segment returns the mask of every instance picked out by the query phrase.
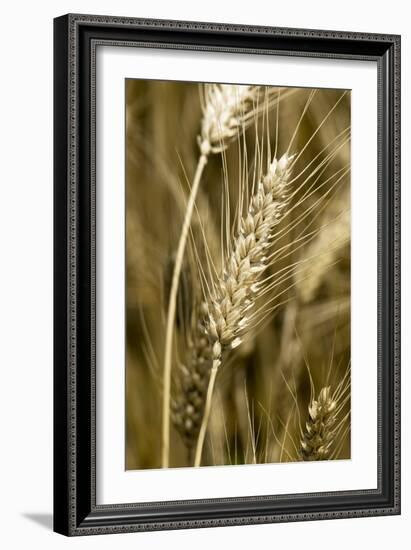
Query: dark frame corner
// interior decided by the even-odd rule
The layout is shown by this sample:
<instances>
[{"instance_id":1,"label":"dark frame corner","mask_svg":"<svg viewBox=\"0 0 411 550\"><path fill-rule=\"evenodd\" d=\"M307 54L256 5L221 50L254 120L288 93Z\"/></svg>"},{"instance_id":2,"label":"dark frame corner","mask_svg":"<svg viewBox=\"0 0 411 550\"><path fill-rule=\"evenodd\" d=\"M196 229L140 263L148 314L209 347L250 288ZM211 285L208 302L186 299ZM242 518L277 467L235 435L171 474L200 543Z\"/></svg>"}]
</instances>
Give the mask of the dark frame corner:
<instances>
[{"instance_id":1,"label":"dark frame corner","mask_svg":"<svg viewBox=\"0 0 411 550\"><path fill-rule=\"evenodd\" d=\"M54 530L65 535L77 535L168 529L400 514L400 149L400 36L328 31L259 27L70 14L54 19ZM262 497L258 499L251 497L162 503L108 506L96 505L95 494L94 344L94 279L95 275L94 254L95 241L94 210L94 108L95 48L97 42L162 45L176 48L253 53L328 57L376 61L378 65L378 166L379 328L379 486L377 490Z\"/></svg>"}]
</instances>

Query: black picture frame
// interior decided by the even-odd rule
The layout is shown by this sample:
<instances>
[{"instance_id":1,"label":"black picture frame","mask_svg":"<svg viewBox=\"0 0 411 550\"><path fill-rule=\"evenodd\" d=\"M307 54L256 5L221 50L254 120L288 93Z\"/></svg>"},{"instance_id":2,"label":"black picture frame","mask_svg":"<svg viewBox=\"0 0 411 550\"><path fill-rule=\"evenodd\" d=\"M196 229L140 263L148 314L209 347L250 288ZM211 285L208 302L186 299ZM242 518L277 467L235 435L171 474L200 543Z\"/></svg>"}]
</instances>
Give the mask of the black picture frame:
<instances>
[{"instance_id":1,"label":"black picture frame","mask_svg":"<svg viewBox=\"0 0 411 550\"><path fill-rule=\"evenodd\" d=\"M390 35L156 20L69 14L54 19L54 531L68 536L155 530L400 514L400 36ZM141 47L148 46L213 51L376 61L378 67L378 223L378 427L378 488L374 490L357 490L326 493L234 498L137 504L96 505L95 340L96 305L95 284L96 217L95 206L95 51L100 43Z\"/></svg>"}]
</instances>

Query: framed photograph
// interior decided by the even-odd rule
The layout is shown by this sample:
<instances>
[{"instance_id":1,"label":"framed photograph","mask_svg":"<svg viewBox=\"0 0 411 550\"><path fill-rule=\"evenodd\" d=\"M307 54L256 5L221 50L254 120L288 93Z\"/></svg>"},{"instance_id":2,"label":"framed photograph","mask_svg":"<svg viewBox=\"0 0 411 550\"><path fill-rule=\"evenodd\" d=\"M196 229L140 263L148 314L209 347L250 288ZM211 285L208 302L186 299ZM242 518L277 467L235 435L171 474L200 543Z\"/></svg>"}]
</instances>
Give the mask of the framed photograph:
<instances>
[{"instance_id":1,"label":"framed photograph","mask_svg":"<svg viewBox=\"0 0 411 550\"><path fill-rule=\"evenodd\" d=\"M400 507L400 36L67 14L54 20L54 217L55 253L54 421L54 529L65 536L398 514Z\"/></svg>"}]
</instances>

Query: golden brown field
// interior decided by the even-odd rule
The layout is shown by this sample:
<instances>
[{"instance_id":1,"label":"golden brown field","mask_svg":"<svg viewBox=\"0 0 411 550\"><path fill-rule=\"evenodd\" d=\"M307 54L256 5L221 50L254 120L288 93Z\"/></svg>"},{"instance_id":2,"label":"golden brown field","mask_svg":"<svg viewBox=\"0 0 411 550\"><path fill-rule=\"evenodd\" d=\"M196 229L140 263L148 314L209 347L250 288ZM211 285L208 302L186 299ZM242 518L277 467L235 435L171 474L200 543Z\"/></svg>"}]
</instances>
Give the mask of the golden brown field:
<instances>
[{"instance_id":1,"label":"golden brown field","mask_svg":"<svg viewBox=\"0 0 411 550\"><path fill-rule=\"evenodd\" d=\"M126 80L126 469L246 464L350 458L350 92L342 90L323 90Z\"/></svg>"}]
</instances>

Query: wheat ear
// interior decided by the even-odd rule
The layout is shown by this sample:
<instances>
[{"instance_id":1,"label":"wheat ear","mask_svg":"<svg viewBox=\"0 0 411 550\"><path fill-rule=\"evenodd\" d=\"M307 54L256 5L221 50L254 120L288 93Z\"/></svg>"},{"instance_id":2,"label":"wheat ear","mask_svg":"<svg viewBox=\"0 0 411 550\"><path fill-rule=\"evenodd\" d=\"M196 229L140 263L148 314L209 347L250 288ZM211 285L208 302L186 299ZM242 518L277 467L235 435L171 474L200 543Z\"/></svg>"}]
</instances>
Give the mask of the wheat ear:
<instances>
[{"instance_id":1,"label":"wheat ear","mask_svg":"<svg viewBox=\"0 0 411 550\"><path fill-rule=\"evenodd\" d=\"M177 294L182 266L191 220L202 175L210 154L216 152L224 150L230 141L236 138L240 132L252 119L250 112L258 93L259 87L253 86L219 85L205 85L205 93L201 131L199 141L200 155L189 197L178 245L168 304L166 328L163 379L162 442L162 468L169 466L170 416L170 399L173 331L176 311Z\"/></svg>"},{"instance_id":2,"label":"wheat ear","mask_svg":"<svg viewBox=\"0 0 411 550\"><path fill-rule=\"evenodd\" d=\"M205 401L208 383L212 365L211 350L208 339L205 333L203 324L199 321L188 347L188 355L186 364L180 366L179 381L179 385L171 402L171 408L172 420L182 439L188 451L189 460L198 435L204 410Z\"/></svg>"},{"instance_id":3,"label":"wheat ear","mask_svg":"<svg viewBox=\"0 0 411 550\"><path fill-rule=\"evenodd\" d=\"M205 304L207 313L205 321L205 331L209 339L211 354L211 369L207 392L206 401L196 449L194 466L199 466L209 417L214 386L218 370L221 364L223 351L237 347L241 343L243 335L252 326L253 316L252 310L258 295L264 287L262 276L269 264L268 250L275 235L275 228L283 217L289 201L288 182L292 157L285 154L280 160L274 159L270 165L267 173L260 181L255 192L251 198L246 214L241 218L238 233L234 239L219 280L213 285L213 289Z\"/></svg>"},{"instance_id":4,"label":"wheat ear","mask_svg":"<svg viewBox=\"0 0 411 550\"><path fill-rule=\"evenodd\" d=\"M334 440L334 429L336 422L336 413L337 401L332 396L330 387L323 387L319 394L317 400L312 400L308 408L309 415L300 445L300 458L305 461L313 461L326 460L329 458Z\"/></svg>"}]
</instances>

